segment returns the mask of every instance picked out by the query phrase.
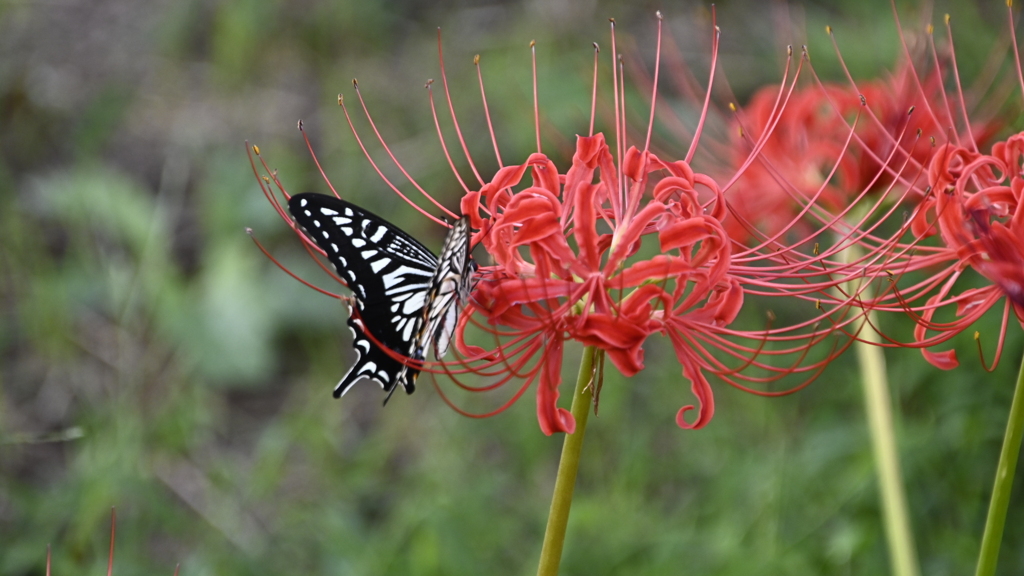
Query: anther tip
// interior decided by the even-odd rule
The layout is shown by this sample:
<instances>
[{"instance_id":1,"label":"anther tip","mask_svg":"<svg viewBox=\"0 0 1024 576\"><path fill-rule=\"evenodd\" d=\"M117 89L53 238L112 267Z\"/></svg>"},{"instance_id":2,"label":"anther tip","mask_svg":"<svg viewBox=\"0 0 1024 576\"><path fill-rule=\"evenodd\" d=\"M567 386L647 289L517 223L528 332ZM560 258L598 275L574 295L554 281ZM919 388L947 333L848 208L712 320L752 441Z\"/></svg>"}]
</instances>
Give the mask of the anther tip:
<instances>
[{"instance_id":1,"label":"anther tip","mask_svg":"<svg viewBox=\"0 0 1024 576\"><path fill-rule=\"evenodd\" d=\"M249 227L246 227L245 230L246 234L250 236L254 235L253 234L253 230Z\"/></svg>"},{"instance_id":2,"label":"anther tip","mask_svg":"<svg viewBox=\"0 0 1024 576\"><path fill-rule=\"evenodd\" d=\"M933 25L929 23L926 28L926 30L927 34L932 35L934 32L934 27Z\"/></svg>"},{"instance_id":3,"label":"anther tip","mask_svg":"<svg viewBox=\"0 0 1024 576\"><path fill-rule=\"evenodd\" d=\"M473 59L473 61L474 65L478 65L480 61L480 55L478 54L476 54Z\"/></svg>"},{"instance_id":4,"label":"anther tip","mask_svg":"<svg viewBox=\"0 0 1024 576\"><path fill-rule=\"evenodd\" d=\"M831 26L830 25L826 25L825 28L827 34L831 35L833 34L833 30Z\"/></svg>"},{"instance_id":5,"label":"anther tip","mask_svg":"<svg viewBox=\"0 0 1024 576\"><path fill-rule=\"evenodd\" d=\"M975 340L979 340L980 338L980 333L979 331L975 331L974 334L974 338Z\"/></svg>"},{"instance_id":6,"label":"anther tip","mask_svg":"<svg viewBox=\"0 0 1024 576\"><path fill-rule=\"evenodd\" d=\"M297 127L299 131L303 131L304 125L303 126L303 122L300 118L297 123Z\"/></svg>"},{"instance_id":7,"label":"anther tip","mask_svg":"<svg viewBox=\"0 0 1024 576\"><path fill-rule=\"evenodd\" d=\"M252 148L253 152L258 156L260 155L260 150L258 146L257 145L253 145Z\"/></svg>"},{"instance_id":8,"label":"anther tip","mask_svg":"<svg viewBox=\"0 0 1024 576\"><path fill-rule=\"evenodd\" d=\"M596 42L594 42L592 43L596 53L600 51L599 44Z\"/></svg>"},{"instance_id":9,"label":"anther tip","mask_svg":"<svg viewBox=\"0 0 1024 576\"><path fill-rule=\"evenodd\" d=\"M862 94L859 95L862 107L867 105L866 97Z\"/></svg>"},{"instance_id":10,"label":"anther tip","mask_svg":"<svg viewBox=\"0 0 1024 576\"><path fill-rule=\"evenodd\" d=\"M352 81L354 88L358 90L358 80L355 78L353 78Z\"/></svg>"},{"instance_id":11,"label":"anther tip","mask_svg":"<svg viewBox=\"0 0 1024 576\"><path fill-rule=\"evenodd\" d=\"M339 106L343 105L343 96L340 92L338 95L338 102Z\"/></svg>"},{"instance_id":12,"label":"anther tip","mask_svg":"<svg viewBox=\"0 0 1024 576\"><path fill-rule=\"evenodd\" d=\"M949 24L951 19L949 14L947 12L944 16L944 21L947 25Z\"/></svg>"},{"instance_id":13,"label":"anther tip","mask_svg":"<svg viewBox=\"0 0 1024 576\"><path fill-rule=\"evenodd\" d=\"M424 87L428 89L431 87L434 81L433 79L428 79L425 84Z\"/></svg>"},{"instance_id":14,"label":"anther tip","mask_svg":"<svg viewBox=\"0 0 1024 576\"><path fill-rule=\"evenodd\" d=\"M660 10L657 10L656 13L656 17L658 20L662 20L663 18L662 14Z\"/></svg>"},{"instance_id":15,"label":"anther tip","mask_svg":"<svg viewBox=\"0 0 1024 576\"><path fill-rule=\"evenodd\" d=\"M916 108L916 106L912 105L908 110L907 115L908 113L908 116L913 114Z\"/></svg>"}]
</instances>

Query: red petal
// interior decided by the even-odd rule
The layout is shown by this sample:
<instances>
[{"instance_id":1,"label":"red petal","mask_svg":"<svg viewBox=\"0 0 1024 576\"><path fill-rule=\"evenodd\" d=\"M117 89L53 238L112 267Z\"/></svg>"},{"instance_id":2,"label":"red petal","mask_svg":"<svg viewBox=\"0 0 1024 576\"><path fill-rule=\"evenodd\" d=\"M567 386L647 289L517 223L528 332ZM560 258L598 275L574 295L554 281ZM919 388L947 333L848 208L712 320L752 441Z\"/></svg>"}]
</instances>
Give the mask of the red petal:
<instances>
[{"instance_id":1,"label":"red petal","mask_svg":"<svg viewBox=\"0 0 1024 576\"><path fill-rule=\"evenodd\" d=\"M945 370L950 370L959 366L959 364L955 350L949 350L941 352L933 352L926 349L922 349L922 354L929 363L938 368Z\"/></svg>"},{"instance_id":2,"label":"red petal","mask_svg":"<svg viewBox=\"0 0 1024 576\"><path fill-rule=\"evenodd\" d=\"M609 277L629 255L631 250L635 249L634 245L639 239L647 225L656 217L665 212L665 205L659 202L651 201L631 219L626 228L617 238L618 243L604 267L604 274Z\"/></svg>"},{"instance_id":3,"label":"red petal","mask_svg":"<svg viewBox=\"0 0 1024 576\"><path fill-rule=\"evenodd\" d=\"M689 356L690 352L679 337L672 338L679 360L683 367L683 374L691 383L691 391L697 398L698 406L688 405L683 407L677 412L676 422L679 427L685 429L700 429L709 423L714 413L714 397L710 386L699 367ZM686 412L697 409L697 417L692 423L688 423L685 418Z\"/></svg>"},{"instance_id":4,"label":"red petal","mask_svg":"<svg viewBox=\"0 0 1024 576\"><path fill-rule=\"evenodd\" d=\"M594 205L594 196L598 187L591 184L585 184L578 188L574 212L575 223L573 234L576 240L583 266L590 270L599 270L601 250L598 245L598 234L596 228L597 214Z\"/></svg>"},{"instance_id":5,"label":"red petal","mask_svg":"<svg viewBox=\"0 0 1024 576\"><path fill-rule=\"evenodd\" d=\"M691 246L711 235L703 217L693 217L682 220L676 220L659 231L659 240L662 252Z\"/></svg>"},{"instance_id":6,"label":"red petal","mask_svg":"<svg viewBox=\"0 0 1024 576\"><path fill-rule=\"evenodd\" d=\"M556 432L574 433L575 427L575 420L569 411L556 406L559 397L558 388L561 382L561 371L563 344L561 338L554 338L546 348L542 360L542 365L537 393L537 412L539 425L545 435L550 435Z\"/></svg>"}]
</instances>

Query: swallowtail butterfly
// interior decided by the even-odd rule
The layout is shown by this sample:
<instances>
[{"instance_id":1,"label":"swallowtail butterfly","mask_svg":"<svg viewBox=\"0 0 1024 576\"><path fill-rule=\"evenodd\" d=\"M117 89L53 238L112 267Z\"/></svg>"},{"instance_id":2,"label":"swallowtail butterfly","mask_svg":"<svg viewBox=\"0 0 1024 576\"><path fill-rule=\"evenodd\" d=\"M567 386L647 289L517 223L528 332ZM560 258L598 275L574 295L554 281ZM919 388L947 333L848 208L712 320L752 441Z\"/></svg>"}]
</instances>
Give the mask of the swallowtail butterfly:
<instances>
[{"instance_id":1,"label":"swallowtail butterfly","mask_svg":"<svg viewBox=\"0 0 1024 576\"><path fill-rule=\"evenodd\" d=\"M416 360L425 360L431 344L438 359L445 356L461 307L468 299L473 274L477 267L470 254L470 231L467 217L459 218L448 233L439 258L404 231L370 212L336 197L313 193L302 193L291 197L287 207L296 221L325 253L340 277L352 290L358 315L353 316L350 304L348 324L353 334L358 359L334 389L334 397L341 397L358 379L367 378L378 382L390 396L400 383L410 395L414 390L419 370L394 359L378 347L374 340L403 356Z\"/></svg>"}]
</instances>

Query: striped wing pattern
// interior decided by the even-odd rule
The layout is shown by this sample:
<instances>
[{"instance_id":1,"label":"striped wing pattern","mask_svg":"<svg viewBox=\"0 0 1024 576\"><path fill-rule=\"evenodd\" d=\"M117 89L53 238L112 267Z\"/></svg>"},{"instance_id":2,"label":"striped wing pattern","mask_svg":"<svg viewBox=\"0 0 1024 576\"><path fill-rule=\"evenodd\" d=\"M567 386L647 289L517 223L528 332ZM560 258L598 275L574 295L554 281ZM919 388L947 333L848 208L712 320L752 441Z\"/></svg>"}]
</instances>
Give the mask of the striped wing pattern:
<instances>
[{"instance_id":1,"label":"striped wing pattern","mask_svg":"<svg viewBox=\"0 0 1024 576\"><path fill-rule=\"evenodd\" d=\"M468 295L468 283L474 267L469 258L469 231L467 218L460 219L445 241L441 261L418 241L385 220L351 203L324 194L304 193L293 196L288 203L289 210L296 221L325 253L339 275L352 290L358 315L353 316L351 309L347 323L351 329L358 358L334 390L334 397L341 397L359 379L368 378L379 383L389 396L401 384L408 394L413 392L419 371L392 358L375 344L366 333L397 354L423 360L423 351L435 335L435 348L444 354L457 317L459 305ZM456 296L448 297L451 275L446 271L462 262L458 272L468 278L457 285ZM430 323L435 316L446 321Z\"/></svg>"},{"instance_id":2,"label":"striped wing pattern","mask_svg":"<svg viewBox=\"0 0 1024 576\"><path fill-rule=\"evenodd\" d=\"M470 289L470 280L477 266L470 256L470 231L468 218L464 216L456 221L445 240L438 263L432 276L426 299L429 304L422 309L422 316L411 351L410 357L419 360L425 360L431 343L434 344L435 357L441 359L445 355L457 321L459 311L467 300Z\"/></svg>"}]
</instances>

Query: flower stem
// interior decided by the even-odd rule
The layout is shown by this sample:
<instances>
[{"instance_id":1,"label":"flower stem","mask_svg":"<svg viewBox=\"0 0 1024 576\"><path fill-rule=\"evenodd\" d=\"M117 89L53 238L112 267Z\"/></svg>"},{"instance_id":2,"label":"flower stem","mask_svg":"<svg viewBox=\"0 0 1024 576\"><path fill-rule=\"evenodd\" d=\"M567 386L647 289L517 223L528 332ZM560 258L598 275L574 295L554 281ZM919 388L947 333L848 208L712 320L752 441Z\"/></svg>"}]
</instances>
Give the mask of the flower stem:
<instances>
[{"instance_id":1,"label":"flower stem","mask_svg":"<svg viewBox=\"0 0 1024 576\"><path fill-rule=\"evenodd\" d=\"M894 576L919 576L920 570L910 520L900 465L891 404L892 398L887 376L884 349L875 345L882 341L875 328L879 325L877 315L869 309L865 321L868 325L859 333L860 340L853 343L859 366L866 413L878 480L883 518L890 556L891 571ZM842 253L847 262L855 261L861 255L857 246L850 246ZM851 281L847 286L851 293L859 291L858 281Z\"/></svg>"},{"instance_id":2,"label":"flower stem","mask_svg":"<svg viewBox=\"0 0 1024 576\"><path fill-rule=\"evenodd\" d=\"M596 379L593 371L596 349L589 346L584 349L581 361L579 374L574 393L571 410L576 426L574 433L565 435L562 452L557 473L554 490L538 568L537 576L557 576L560 563L566 530L586 427L591 405L593 387L589 385Z\"/></svg>"},{"instance_id":3,"label":"flower stem","mask_svg":"<svg viewBox=\"0 0 1024 576\"><path fill-rule=\"evenodd\" d=\"M901 471L893 423L890 391L887 378L884 350L868 342L856 341L854 345L862 377L862 382L872 446L877 472L886 532L891 557L890 561L892 572L895 576L916 576L920 574ZM861 333L862 339L874 342L879 340L878 333L869 328ZM877 320L873 312L868 312L871 324L877 327Z\"/></svg>"},{"instance_id":4,"label":"flower stem","mask_svg":"<svg viewBox=\"0 0 1024 576\"><path fill-rule=\"evenodd\" d=\"M1024 432L1024 358L1018 377L996 472L993 490L983 535L976 572L976 576L990 576L995 574L999 551L1009 504L1016 465L1021 448L1022 436Z\"/></svg>"}]
</instances>

